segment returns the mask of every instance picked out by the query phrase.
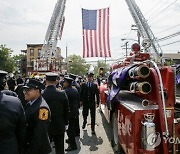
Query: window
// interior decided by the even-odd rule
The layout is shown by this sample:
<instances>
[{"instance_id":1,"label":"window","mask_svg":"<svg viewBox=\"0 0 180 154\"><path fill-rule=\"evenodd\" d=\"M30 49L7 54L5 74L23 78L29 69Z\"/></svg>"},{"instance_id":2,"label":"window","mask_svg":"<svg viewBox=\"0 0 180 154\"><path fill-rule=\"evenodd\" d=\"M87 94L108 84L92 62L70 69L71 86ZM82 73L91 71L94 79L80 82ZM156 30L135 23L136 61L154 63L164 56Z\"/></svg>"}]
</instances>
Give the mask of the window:
<instances>
[{"instance_id":1,"label":"window","mask_svg":"<svg viewBox=\"0 0 180 154\"><path fill-rule=\"evenodd\" d=\"M30 66L34 66L34 58L30 58Z\"/></svg>"},{"instance_id":2,"label":"window","mask_svg":"<svg viewBox=\"0 0 180 154\"><path fill-rule=\"evenodd\" d=\"M34 49L30 49L30 56L34 56Z\"/></svg>"},{"instance_id":3,"label":"window","mask_svg":"<svg viewBox=\"0 0 180 154\"><path fill-rule=\"evenodd\" d=\"M38 57L40 57L41 53L41 49L38 49Z\"/></svg>"}]
</instances>

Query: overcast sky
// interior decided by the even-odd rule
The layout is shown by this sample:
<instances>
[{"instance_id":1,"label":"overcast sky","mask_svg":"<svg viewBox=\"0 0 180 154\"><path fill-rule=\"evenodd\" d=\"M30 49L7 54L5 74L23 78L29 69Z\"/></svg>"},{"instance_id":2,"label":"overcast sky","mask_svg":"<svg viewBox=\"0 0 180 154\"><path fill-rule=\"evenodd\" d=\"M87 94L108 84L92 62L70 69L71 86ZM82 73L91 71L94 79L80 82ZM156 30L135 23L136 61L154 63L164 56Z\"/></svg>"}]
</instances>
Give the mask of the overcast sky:
<instances>
[{"instance_id":1,"label":"overcast sky","mask_svg":"<svg viewBox=\"0 0 180 154\"><path fill-rule=\"evenodd\" d=\"M26 44L31 43L29 44L43 43L49 22L55 5L58 0L0 0L0 44L6 44L6 46L14 51L14 54L19 54L22 49L26 49ZM104 8L110 6L110 37L112 58L117 58L121 57L125 55L125 51L121 47L125 42L121 41L122 38L131 39L137 39L136 31L131 30L131 26L134 22L129 11L125 0L67 0L65 12L66 21L61 42L57 43L62 49L62 53L65 57L65 46L68 45L68 55L75 54L82 55L82 26L81 7L88 9L97 9ZM175 33L180 32L180 0L135 0L148 22L154 34L158 39ZM168 44L176 41L180 41L180 35L164 41L159 42L165 52L175 52L180 51L179 46L180 42L167 45ZM133 42L129 41L129 45Z\"/></svg>"}]
</instances>

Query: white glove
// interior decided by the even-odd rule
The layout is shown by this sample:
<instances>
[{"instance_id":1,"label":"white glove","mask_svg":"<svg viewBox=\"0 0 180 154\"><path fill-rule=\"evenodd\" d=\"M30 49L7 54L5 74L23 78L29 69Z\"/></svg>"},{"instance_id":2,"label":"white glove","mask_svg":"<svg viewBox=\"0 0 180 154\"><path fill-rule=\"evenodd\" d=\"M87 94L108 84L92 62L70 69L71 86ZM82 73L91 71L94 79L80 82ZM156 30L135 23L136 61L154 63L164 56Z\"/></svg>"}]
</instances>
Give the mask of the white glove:
<instances>
[{"instance_id":1,"label":"white glove","mask_svg":"<svg viewBox=\"0 0 180 154\"><path fill-rule=\"evenodd\" d=\"M65 125L65 130L67 131L69 126L70 125Z\"/></svg>"}]
</instances>

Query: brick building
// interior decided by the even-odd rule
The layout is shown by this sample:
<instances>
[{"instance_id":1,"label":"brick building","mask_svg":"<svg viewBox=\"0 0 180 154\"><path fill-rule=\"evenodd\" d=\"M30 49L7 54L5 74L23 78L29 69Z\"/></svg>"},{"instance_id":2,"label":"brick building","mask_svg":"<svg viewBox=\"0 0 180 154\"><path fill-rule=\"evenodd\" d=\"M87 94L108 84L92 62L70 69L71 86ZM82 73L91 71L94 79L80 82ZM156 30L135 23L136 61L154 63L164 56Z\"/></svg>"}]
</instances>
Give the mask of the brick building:
<instances>
[{"instance_id":1,"label":"brick building","mask_svg":"<svg viewBox=\"0 0 180 154\"><path fill-rule=\"evenodd\" d=\"M52 59L51 62L47 62L49 61L46 59L43 60L41 59L40 58L41 53L43 44L27 44L27 48L26 50L22 50L26 55L26 75L29 75L33 73L34 72L39 72L56 71L61 72L62 68L63 70L65 66L64 58L61 55L61 50L58 46L56 49L57 54L56 58Z\"/></svg>"}]
</instances>

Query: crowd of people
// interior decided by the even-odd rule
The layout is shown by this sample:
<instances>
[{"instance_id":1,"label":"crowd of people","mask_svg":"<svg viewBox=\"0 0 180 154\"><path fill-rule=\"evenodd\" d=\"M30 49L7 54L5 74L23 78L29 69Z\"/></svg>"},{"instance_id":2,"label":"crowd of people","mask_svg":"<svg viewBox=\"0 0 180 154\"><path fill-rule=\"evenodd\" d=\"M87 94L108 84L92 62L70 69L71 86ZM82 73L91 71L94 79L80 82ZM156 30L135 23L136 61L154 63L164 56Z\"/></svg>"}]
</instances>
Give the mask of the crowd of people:
<instances>
[{"instance_id":1,"label":"crowd of people","mask_svg":"<svg viewBox=\"0 0 180 154\"><path fill-rule=\"evenodd\" d=\"M3 71L0 71L0 147L0 154L49 154L52 150L52 141L54 144L56 154L64 154L64 146L64 142L68 143L68 147L65 151L69 151L76 150L77 148L75 137L80 136L79 115L79 109L81 105L83 109L83 122L82 129L85 129L87 124L87 119L90 109L91 121L91 129L92 135L95 134L95 125L96 109L99 105L99 91L98 86L93 79L94 73L87 73L87 77L85 81L73 74L68 75L53 73L51 72L47 73L45 79L43 80L32 78L27 78L23 79L19 76L16 80L14 77L7 77L7 72ZM67 133L68 139L64 140L65 133Z\"/></svg>"}]
</instances>

